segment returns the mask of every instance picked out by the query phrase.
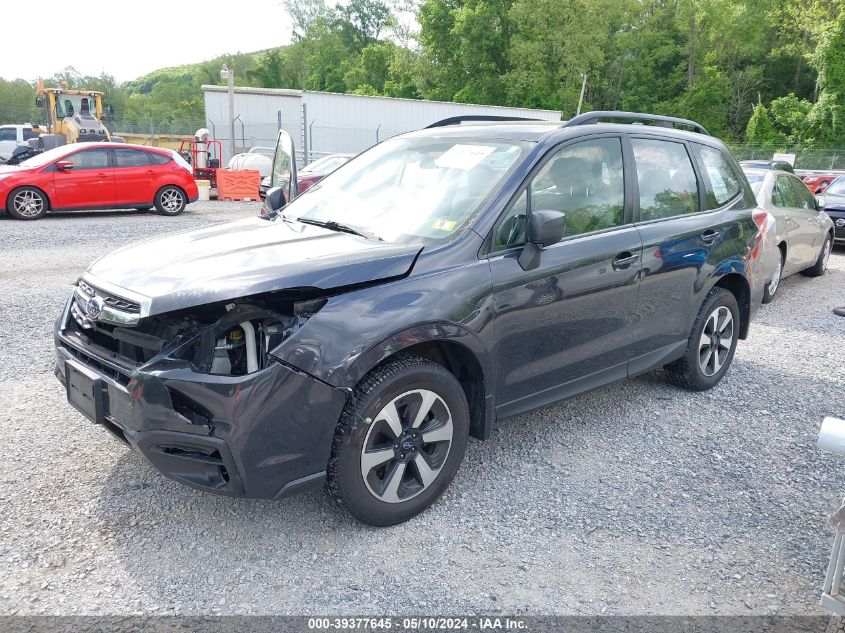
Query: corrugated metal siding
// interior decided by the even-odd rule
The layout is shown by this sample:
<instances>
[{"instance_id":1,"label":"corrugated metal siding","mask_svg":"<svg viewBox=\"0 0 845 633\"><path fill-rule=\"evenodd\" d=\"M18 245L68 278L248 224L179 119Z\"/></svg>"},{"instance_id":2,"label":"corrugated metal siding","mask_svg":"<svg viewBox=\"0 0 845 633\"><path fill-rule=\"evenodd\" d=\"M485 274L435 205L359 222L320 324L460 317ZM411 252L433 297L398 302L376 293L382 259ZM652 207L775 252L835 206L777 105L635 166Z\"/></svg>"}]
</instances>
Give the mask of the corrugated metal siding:
<instances>
[{"instance_id":1,"label":"corrugated metal siding","mask_svg":"<svg viewBox=\"0 0 845 633\"><path fill-rule=\"evenodd\" d=\"M303 91L243 88L235 89L235 113L243 123L236 121L235 131L236 143L240 147L243 135L247 145L274 145L277 134L277 112L282 111L282 126L292 134L299 153L303 148L303 122L301 116L301 104L307 108L305 126L310 136L310 147L313 157L329 153L357 153L380 141L400 133L419 129L444 118L466 114L510 116L560 121L560 112L554 111L366 96ZM224 145L224 157L228 161L228 97L225 87L203 86L206 116L216 136Z\"/></svg>"}]
</instances>

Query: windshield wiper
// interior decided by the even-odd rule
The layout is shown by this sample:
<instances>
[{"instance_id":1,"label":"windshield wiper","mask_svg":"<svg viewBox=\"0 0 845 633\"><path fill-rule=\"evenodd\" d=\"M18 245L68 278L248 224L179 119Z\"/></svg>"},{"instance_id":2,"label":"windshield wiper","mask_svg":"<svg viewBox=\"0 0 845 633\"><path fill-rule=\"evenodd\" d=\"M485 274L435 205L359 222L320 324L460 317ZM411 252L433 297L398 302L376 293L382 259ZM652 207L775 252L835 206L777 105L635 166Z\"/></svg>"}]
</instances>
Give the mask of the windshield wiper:
<instances>
[{"instance_id":1,"label":"windshield wiper","mask_svg":"<svg viewBox=\"0 0 845 633\"><path fill-rule=\"evenodd\" d=\"M313 225L335 231L351 233L371 240L384 241L383 239L374 233L361 228L331 220L325 221L308 218L301 218L296 218L297 222Z\"/></svg>"}]
</instances>

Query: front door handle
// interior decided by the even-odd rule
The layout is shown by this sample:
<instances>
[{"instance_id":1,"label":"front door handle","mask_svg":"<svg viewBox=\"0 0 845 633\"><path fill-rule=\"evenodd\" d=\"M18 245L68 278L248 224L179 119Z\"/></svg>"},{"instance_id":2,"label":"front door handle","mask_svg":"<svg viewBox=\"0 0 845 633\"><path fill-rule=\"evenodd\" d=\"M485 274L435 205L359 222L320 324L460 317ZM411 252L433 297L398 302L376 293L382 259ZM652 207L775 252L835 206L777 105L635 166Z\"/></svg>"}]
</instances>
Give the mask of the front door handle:
<instances>
[{"instance_id":1,"label":"front door handle","mask_svg":"<svg viewBox=\"0 0 845 633\"><path fill-rule=\"evenodd\" d=\"M701 240L706 243L711 243L716 240L720 233L719 230L712 229L708 229L701 234Z\"/></svg>"},{"instance_id":2,"label":"front door handle","mask_svg":"<svg viewBox=\"0 0 845 633\"><path fill-rule=\"evenodd\" d=\"M100 178L104 178L108 176L108 174L106 173L101 173L103 172L99 173L96 175Z\"/></svg>"},{"instance_id":3,"label":"front door handle","mask_svg":"<svg viewBox=\"0 0 845 633\"><path fill-rule=\"evenodd\" d=\"M612 267L616 270L626 269L639 260L639 254L633 253L627 251L617 255L612 261Z\"/></svg>"}]
</instances>

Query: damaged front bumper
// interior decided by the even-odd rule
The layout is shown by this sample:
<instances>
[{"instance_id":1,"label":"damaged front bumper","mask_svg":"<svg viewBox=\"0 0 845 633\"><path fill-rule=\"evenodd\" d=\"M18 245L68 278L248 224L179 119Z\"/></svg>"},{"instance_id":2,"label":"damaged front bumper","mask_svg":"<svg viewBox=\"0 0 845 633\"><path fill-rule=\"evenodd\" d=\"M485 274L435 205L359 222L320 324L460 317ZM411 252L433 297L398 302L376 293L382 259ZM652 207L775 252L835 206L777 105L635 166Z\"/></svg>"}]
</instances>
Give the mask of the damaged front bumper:
<instances>
[{"instance_id":1,"label":"damaged front bumper","mask_svg":"<svg viewBox=\"0 0 845 633\"><path fill-rule=\"evenodd\" d=\"M324 480L335 427L346 400L346 393L281 362L272 362L258 372L240 376L200 374L187 362L161 356L139 366L131 366L93 345L86 345L63 328L69 317L69 303L54 331L57 357L55 373L66 389L69 402L84 414L142 455L151 465L167 477L199 489L219 494L257 498L277 498L321 487Z\"/></svg>"}]
</instances>

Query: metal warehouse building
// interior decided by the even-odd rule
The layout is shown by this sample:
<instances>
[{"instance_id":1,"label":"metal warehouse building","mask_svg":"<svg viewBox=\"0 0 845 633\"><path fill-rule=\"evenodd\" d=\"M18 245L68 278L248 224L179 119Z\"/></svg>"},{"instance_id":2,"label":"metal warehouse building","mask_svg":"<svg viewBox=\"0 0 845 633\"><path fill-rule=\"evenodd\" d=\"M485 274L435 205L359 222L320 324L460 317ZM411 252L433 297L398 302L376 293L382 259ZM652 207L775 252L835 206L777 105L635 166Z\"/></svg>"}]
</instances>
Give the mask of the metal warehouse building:
<instances>
[{"instance_id":1,"label":"metal warehouse building","mask_svg":"<svg viewBox=\"0 0 845 633\"><path fill-rule=\"evenodd\" d=\"M305 164L317 157L332 153L357 153L380 141L397 134L421 128L443 118L467 114L523 117L559 121L562 114L557 111L491 106L293 90L235 87L235 145L240 150L256 146L274 146L279 126L287 130L294 136L300 158ZM225 86L202 86L207 124L214 137L223 142L224 162L229 160L228 92Z\"/></svg>"}]
</instances>

